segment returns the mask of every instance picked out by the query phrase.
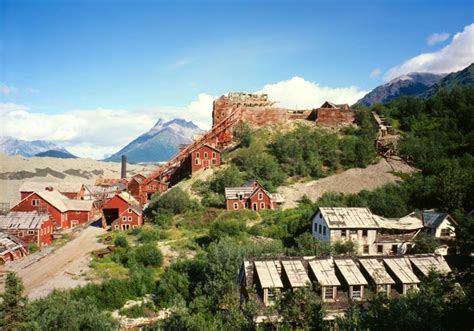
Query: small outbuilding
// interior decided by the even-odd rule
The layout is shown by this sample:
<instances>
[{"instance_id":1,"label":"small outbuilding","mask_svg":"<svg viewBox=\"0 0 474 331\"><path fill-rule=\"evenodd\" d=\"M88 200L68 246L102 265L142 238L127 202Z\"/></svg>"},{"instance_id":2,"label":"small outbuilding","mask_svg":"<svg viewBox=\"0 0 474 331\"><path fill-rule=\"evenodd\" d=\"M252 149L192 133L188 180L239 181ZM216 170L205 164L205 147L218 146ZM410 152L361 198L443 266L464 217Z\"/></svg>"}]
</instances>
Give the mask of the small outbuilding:
<instances>
[{"instance_id":1,"label":"small outbuilding","mask_svg":"<svg viewBox=\"0 0 474 331\"><path fill-rule=\"evenodd\" d=\"M375 292L377 294L385 294L390 297L391 290L391 286L395 284L395 282L390 276L385 269L383 263L375 259L360 259L360 263L362 267L362 271L367 277L374 286Z\"/></svg>"},{"instance_id":2,"label":"small outbuilding","mask_svg":"<svg viewBox=\"0 0 474 331\"><path fill-rule=\"evenodd\" d=\"M382 261L386 264L388 272L396 282L396 285L400 293L405 294L410 290L417 290L420 282L418 278L413 272L410 262L407 258L387 258Z\"/></svg>"},{"instance_id":3,"label":"small outbuilding","mask_svg":"<svg viewBox=\"0 0 474 331\"><path fill-rule=\"evenodd\" d=\"M337 290L341 285L339 280L336 275L333 261L330 259L326 259L322 260L314 260L309 262L309 267L321 287L321 297L324 302L331 302L336 300L337 296Z\"/></svg>"},{"instance_id":4,"label":"small outbuilding","mask_svg":"<svg viewBox=\"0 0 474 331\"><path fill-rule=\"evenodd\" d=\"M364 289L368 284L367 280L364 277L355 263L352 259L336 259L334 262L337 270L342 278L348 289L349 297L354 300L359 300L363 299L364 295Z\"/></svg>"},{"instance_id":5,"label":"small outbuilding","mask_svg":"<svg viewBox=\"0 0 474 331\"><path fill-rule=\"evenodd\" d=\"M263 303L267 306L273 305L276 301L276 299L280 292L284 287L282 282L280 276L278 269L280 268L279 261L255 261L254 264L255 270L255 274L257 278L257 291L262 299Z\"/></svg>"}]
</instances>

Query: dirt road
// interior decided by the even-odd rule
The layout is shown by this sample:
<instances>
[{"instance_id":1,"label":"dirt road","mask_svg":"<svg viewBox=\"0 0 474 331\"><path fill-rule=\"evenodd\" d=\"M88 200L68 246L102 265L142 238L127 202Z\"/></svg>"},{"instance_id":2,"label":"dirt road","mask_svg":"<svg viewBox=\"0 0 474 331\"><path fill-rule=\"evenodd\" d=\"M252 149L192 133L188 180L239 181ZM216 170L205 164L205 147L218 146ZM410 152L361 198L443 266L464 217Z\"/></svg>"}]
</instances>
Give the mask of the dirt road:
<instances>
[{"instance_id":1,"label":"dirt road","mask_svg":"<svg viewBox=\"0 0 474 331\"><path fill-rule=\"evenodd\" d=\"M383 159L376 164L371 165L365 168L356 168L347 170L339 174L308 182L302 183L296 183L287 187L281 187L277 190L286 198L282 208L291 208L296 207L299 200L305 195L309 197L312 201L316 201L325 193L329 192L349 194L352 193L357 193L363 190L373 190L386 184L396 182L401 179L392 173L395 172L410 173L416 171L401 161L388 160Z\"/></svg>"},{"instance_id":2,"label":"dirt road","mask_svg":"<svg viewBox=\"0 0 474 331\"><path fill-rule=\"evenodd\" d=\"M90 252L105 246L97 241L97 236L106 233L104 229L90 226L85 229L75 238L42 259L32 264L25 264L26 261L19 260L17 264L14 262L6 266L7 270L15 271L22 277L25 287L25 293L32 299L34 299L45 296L51 292L56 288L70 288L84 284L88 281L80 275L85 273L89 270Z\"/></svg>"}]
</instances>

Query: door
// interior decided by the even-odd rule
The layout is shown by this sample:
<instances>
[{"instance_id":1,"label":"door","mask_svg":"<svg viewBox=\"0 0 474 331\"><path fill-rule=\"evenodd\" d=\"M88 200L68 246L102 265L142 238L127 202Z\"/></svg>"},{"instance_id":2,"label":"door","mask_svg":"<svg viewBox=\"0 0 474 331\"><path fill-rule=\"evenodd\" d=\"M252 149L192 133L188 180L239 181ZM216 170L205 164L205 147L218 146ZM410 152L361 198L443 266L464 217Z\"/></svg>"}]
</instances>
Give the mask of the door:
<instances>
[{"instance_id":1,"label":"door","mask_svg":"<svg viewBox=\"0 0 474 331\"><path fill-rule=\"evenodd\" d=\"M257 203L254 202L253 205L253 210L256 211L257 211Z\"/></svg>"}]
</instances>

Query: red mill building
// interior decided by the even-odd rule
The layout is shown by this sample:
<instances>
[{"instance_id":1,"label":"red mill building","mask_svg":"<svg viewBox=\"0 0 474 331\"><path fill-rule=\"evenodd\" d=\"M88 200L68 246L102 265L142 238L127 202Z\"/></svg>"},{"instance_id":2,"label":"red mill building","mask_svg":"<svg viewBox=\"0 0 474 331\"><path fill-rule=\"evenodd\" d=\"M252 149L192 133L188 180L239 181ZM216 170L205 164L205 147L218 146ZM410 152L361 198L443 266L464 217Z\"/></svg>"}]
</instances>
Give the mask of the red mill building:
<instances>
[{"instance_id":1,"label":"red mill building","mask_svg":"<svg viewBox=\"0 0 474 331\"><path fill-rule=\"evenodd\" d=\"M215 100L213 106L213 127L233 114L238 114L241 121L255 126L261 126L287 122L287 121L299 119L304 120L311 120L324 125L346 125L354 122L354 111L347 105L336 105L327 101L319 108L311 110L295 110L287 109L275 106L275 102L270 101L267 94L259 94L239 93L231 92L226 96L222 96Z\"/></svg>"}]
</instances>

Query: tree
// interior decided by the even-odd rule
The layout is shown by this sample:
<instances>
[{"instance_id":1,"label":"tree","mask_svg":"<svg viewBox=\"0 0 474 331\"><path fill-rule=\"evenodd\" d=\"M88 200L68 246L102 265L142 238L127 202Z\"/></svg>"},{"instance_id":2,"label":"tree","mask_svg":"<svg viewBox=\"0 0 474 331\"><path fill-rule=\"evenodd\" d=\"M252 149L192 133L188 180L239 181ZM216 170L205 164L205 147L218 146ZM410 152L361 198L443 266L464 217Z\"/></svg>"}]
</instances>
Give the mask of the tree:
<instances>
[{"instance_id":1,"label":"tree","mask_svg":"<svg viewBox=\"0 0 474 331\"><path fill-rule=\"evenodd\" d=\"M295 239L296 245L293 251L292 250L293 255L310 256L315 256L320 257L329 256L331 253L331 247L329 243L330 242L319 240L313 237L311 233L307 232L301 235Z\"/></svg>"},{"instance_id":2,"label":"tree","mask_svg":"<svg viewBox=\"0 0 474 331\"><path fill-rule=\"evenodd\" d=\"M282 299L278 304L278 309L282 317L283 325L289 327L289 329L318 330L325 330L323 318L323 313L320 299L309 285L308 287L301 288L286 292L282 297Z\"/></svg>"},{"instance_id":3,"label":"tree","mask_svg":"<svg viewBox=\"0 0 474 331\"><path fill-rule=\"evenodd\" d=\"M413 247L409 249L409 253L414 254L430 253L434 253L435 251L440 245L439 241L433 236L428 234L424 232L420 232L413 241Z\"/></svg>"},{"instance_id":4,"label":"tree","mask_svg":"<svg viewBox=\"0 0 474 331\"><path fill-rule=\"evenodd\" d=\"M21 294L23 294L24 286L20 277L15 272L9 272L6 277L5 288L5 292L1 295L2 301L0 304L0 328L3 330L33 330L39 327L33 322L28 303L28 299Z\"/></svg>"},{"instance_id":5,"label":"tree","mask_svg":"<svg viewBox=\"0 0 474 331\"><path fill-rule=\"evenodd\" d=\"M250 127L249 125L244 122L240 122L234 127L233 131L233 135L236 140L240 143L242 147L249 147L251 144L253 140L253 131Z\"/></svg>"},{"instance_id":6,"label":"tree","mask_svg":"<svg viewBox=\"0 0 474 331\"><path fill-rule=\"evenodd\" d=\"M156 246L156 244L152 243L147 243L136 248L135 253L136 261L146 266L150 266L157 267L161 266L163 262L163 256L160 250Z\"/></svg>"}]
</instances>

